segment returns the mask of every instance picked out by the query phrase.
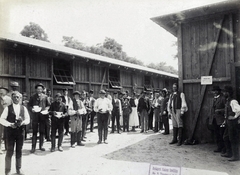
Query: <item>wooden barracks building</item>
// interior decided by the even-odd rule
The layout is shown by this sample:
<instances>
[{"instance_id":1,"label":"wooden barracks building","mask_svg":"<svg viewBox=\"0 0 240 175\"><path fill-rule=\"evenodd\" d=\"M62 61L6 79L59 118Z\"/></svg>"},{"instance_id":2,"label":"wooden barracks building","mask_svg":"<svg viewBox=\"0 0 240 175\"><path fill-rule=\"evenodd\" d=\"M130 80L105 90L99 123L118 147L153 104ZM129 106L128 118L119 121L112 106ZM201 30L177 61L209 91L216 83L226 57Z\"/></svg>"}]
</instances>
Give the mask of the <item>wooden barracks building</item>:
<instances>
[{"instance_id":1,"label":"wooden barracks building","mask_svg":"<svg viewBox=\"0 0 240 175\"><path fill-rule=\"evenodd\" d=\"M40 82L42 83L53 92L53 96L57 92L61 92L64 87L70 89L70 93L76 90L82 90L89 91L90 89L94 90L95 96L98 96L99 90L107 88L112 92L116 90L126 91L127 90L131 93L133 90L139 93L144 89L153 89L151 90L166 88L171 89L172 84L178 81L178 76L173 74L148 68L143 66L137 65L106 57L58 45L18 35L18 36L10 34L0 34L0 85L8 88L11 81L16 81L20 83L20 92L26 92L29 96L35 93L35 85Z\"/></svg>"},{"instance_id":2,"label":"wooden barracks building","mask_svg":"<svg viewBox=\"0 0 240 175\"><path fill-rule=\"evenodd\" d=\"M211 100L212 96L211 91L213 85L219 85L221 89L226 85L232 85L236 92L237 99L240 103L240 1L233 0L235 1L225 1L217 4L209 5L180 12L152 18L152 20L172 34L177 37L178 41L179 83L180 88L185 93L189 109L189 110L184 117L185 123L185 134L186 138L193 138L198 140L201 142L208 142L211 138L211 133L207 128L207 119L210 115ZM200 80L206 76L210 76L213 82L209 85L203 85Z\"/></svg>"}]
</instances>

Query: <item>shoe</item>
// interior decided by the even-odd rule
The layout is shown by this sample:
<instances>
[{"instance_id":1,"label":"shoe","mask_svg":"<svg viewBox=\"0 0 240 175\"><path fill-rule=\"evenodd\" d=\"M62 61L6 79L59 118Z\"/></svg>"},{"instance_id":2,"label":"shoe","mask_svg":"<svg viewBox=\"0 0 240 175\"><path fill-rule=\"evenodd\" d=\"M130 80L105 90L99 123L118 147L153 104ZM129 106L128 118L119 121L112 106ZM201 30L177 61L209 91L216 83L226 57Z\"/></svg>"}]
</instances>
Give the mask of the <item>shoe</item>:
<instances>
[{"instance_id":1,"label":"shoe","mask_svg":"<svg viewBox=\"0 0 240 175\"><path fill-rule=\"evenodd\" d=\"M51 152L54 152L55 150L55 148L51 148Z\"/></svg>"},{"instance_id":2,"label":"shoe","mask_svg":"<svg viewBox=\"0 0 240 175\"><path fill-rule=\"evenodd\" d=\"M47 142L50 142L51 141L50 137L48 140L47 138Z\"/></svg>"},{"instance_id":3,"label":"shoe","mask_svg":"<svg viewBox=\"0 0 240 175\"><path fill-rule=\"evenodd\" d=\"M166 132L162 133L164 135L168 135L170 133L164 133Z\"/></svg>"},{"instance_id":4,"label":"shoe","mask_svg":"<svg viewBox=\"0 0 240 175\"><path fill-rule=\"evenodd\" d=\"M75 148L75 144L74 144L70 146L73 148Z\"/></svg>"},{"instance_id":5,"label":"shoe","mask_svg":"<svg viewBox=\"0 0 240 175\"><path fill-rule=\"evenodd\" d=\"M97 144L101 144L103 142L99 140L97 143Z\"/></svg>"},{"instance_id":6,"label":"shoe","mask_svg":"<svg viewBox=\"0 0 240 175\"><path fill-rule=\"evenodd\" d=\"M177 143L177 140L173 140L168 144L173 144Z\"/></svg>"},{"instance_id":7,"label":"shoe","mask_svg":"<svg viewBox=\"0 0 240 175\"><path fill-rule=\"evenodd\" d=\"M104 143L107 144L108 144L107 140L105 140Z\"/></svg>"},{"instance_id":8,"label":"shoe","mask_svg":"<svg viewBox=\"0 0 240 175\"><path fill-rule=\"evenodd\" d=\"M122 133L118 131L117 133L120 134Z\"/></svg>"},{"instance_id":9,"label":"shoe","mask_svg":"<svg viewBox=\"0 0 240 175\"><path fill-rule=\"evenodd\" d=\"M41 147L43 148L41 148L38 150L45 151L45 148Z\"/></svg>"},{"instance_id":10,"label":"shoe","mask_svg":"<svg viewBox=\"0 0 240 175\"><path fill-rule=\"evenodd\" d=\"M69 135L66 131L64 135L69 136Z\"/></svg>"},{"instance_id":11,"label":"shoe","mask_svg":"<svg viewBox=\"0 0 240 175\"><path fill-rule=\"evenodd\" d=\"M21 169L17 169L16 172L17 174L24 175L24 173Z\"/></svg>"},{"instance_id":12,"label":"shoe","mask_svg":"<svg viewBox=\"0 0 240 175\"><path fill-rule=\"evenodd\" d=\"M63 150L64 149L60 146L59 145L58 149L61 153Z\"/></svg>"},{"instance_id":13,"label":"shoe","mask_svg":"<svg viewBox=\"0 0 240 175\"><path fill-rule=\"evenodd\" d=\"M114 131L111 131L110 134L114 133Z\"/></svg>"},{"instance_id":14,"label":"shoe","mask_svg":"<svg viewBox=\"0 0 240 175\"><path fill-rule=\"evenodd\" d=\"M215 152L218 153L216 152L221 152L222 150L218 148L213 151Z\"/></svg>"},{"instance_id":15,"label":"shoe","mask_svg":"<svg viewBox=\"0 0 240 175\"><path fill-rule=\"evenodd\" d=\"M85 142L87 141L82 138L82 139L80 140Z\"/></svg>"},{"instance_id":16,"label":"shoe","mask_svg":"<svg viewBox=\"0 0 240 175\"><path fill-rule=\"evenodd\" d=\"M85 146L85 144L81 143L76 144L79 146Z\"/></svg>"},{"instance_id":17,"label":"shoe","mask_svg":"<svg viewBox=\"0 0 240 175\"><path fill-rule=\"evenodd\" d=\"M231 158L232 156L232 154L226 153L225 154L221 154L221 157Z\"/></svg>"},{"instance_id":18,"label":"shoe","mask_svg":"<svg viewBox=\"0 0 240 175\"><path fill-rule=\"evenodd\" d=\"M31 153L35 153L35 149L31 149L30 152Z\"/></svg>"},{"instance_id":19,"label":"shoe","mask_svg":"<svg viewBox=\"0 0 240 175\"><path fill-rule=\"evenodd\" d=\"M239 158L236 158L232 157L232 158L227 161L239 161Z\"/></svg>"},{"instance_id":20,"label":"shoe","mask_svg":"<svg viewBox=\"0 0 240 175\"><path fill-rule=\"evenodd\" d=\"M145 131L141 130L140 133L143 133Z\"/></svg>"}]
</instances>

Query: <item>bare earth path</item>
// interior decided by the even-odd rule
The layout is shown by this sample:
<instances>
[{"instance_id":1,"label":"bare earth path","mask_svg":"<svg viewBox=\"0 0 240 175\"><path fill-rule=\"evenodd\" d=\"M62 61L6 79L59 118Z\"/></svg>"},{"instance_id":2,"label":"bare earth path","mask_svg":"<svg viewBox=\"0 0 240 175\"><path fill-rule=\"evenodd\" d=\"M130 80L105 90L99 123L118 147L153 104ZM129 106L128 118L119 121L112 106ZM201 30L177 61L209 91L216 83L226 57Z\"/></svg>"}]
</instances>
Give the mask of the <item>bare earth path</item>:
<instances>
[{"instance_id":1,"label":"bare earth path","mask_svg":"<svg viewBox=\"0 0 240 175\"><path fill-rule=\"evenodd\" d=\"M174 167L181 167L181 175L227 175L240 175L240 162L229 162L218 154L212 152L214 145L208 144L202 144L191 146L184 145L179 147L175 145L169 145L168 143L171 139L171 135L166 136L158 133L156 134L151 131L145 135L138 132L133 133L111 134L110 133L108 138L109 144L96 144L98 139L97 134L97 129L94 133L87 133L87 139L85 147L70 148L70 137L65 135L63 146L64 151L62 152L57 151L52 153L50 151L50 142L45 142L45 148L48 149L44 152L37 150L35 154L30 154L31 144L31 140L26 140L23 149L23 169L26 175L126 175L148 175L150 164L158 165L162 165ZM0 175L4 173L4 161L5 153L0 156ZM12 167L12 173L15 174L15 159L13 156Z\"/></svg>"}]
</instances>

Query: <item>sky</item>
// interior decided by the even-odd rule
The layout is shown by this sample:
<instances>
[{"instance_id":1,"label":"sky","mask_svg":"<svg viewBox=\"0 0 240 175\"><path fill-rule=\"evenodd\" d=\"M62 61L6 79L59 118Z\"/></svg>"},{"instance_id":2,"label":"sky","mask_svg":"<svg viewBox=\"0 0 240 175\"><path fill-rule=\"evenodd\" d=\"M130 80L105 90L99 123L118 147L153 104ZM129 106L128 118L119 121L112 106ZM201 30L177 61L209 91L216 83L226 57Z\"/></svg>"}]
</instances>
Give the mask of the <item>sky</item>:
<instances>
[{"instance_id":1,"label":"sky","mask_svg":"<svg viewBox=\"0 0 240 175\"><path fill-rule=\"evenodd\" d=\"M178 67L177 59L173 59L177 52L177 47L173 46L178 39L155 23L149 19L150 18L176 12L222 1L224 0L0 0L0 18L1 26L0 30L15 34L19 34L25 25L29 25L29 22L38 23L47 34L51 43L63 45L62 40L62 36L71 36L88 46L96 45L98 43L103 43L105 36L114 39L121 45L128 56L137 58L145 64L153 63L166 62L166 65L173 66L176 70Z\"/></svg>"}]
</instances>

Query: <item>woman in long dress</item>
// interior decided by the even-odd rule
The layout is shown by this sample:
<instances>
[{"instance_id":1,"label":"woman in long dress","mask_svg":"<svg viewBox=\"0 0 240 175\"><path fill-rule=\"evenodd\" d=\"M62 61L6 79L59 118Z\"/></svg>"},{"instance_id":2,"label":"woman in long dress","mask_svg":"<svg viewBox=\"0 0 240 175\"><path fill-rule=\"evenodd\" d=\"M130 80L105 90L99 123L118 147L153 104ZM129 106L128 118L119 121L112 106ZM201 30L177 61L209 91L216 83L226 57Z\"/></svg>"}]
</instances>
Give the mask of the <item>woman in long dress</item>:
<instances>
[{"instance_id":1,"label":"woman in long dress","mask_svg":"<svg viewBox=\"0 0 240 175\"><path fill-rule=\"evenodd\" d=\"M133 92L133 96L130 100L130 105L132 109L132 112L130 113L129 120L129 126L132 126L132 130L131 131L135 132L135 127L139 126L139 119L137 109L138 104L138 100L135 92Z\"/></svg>"}]
</instances>

